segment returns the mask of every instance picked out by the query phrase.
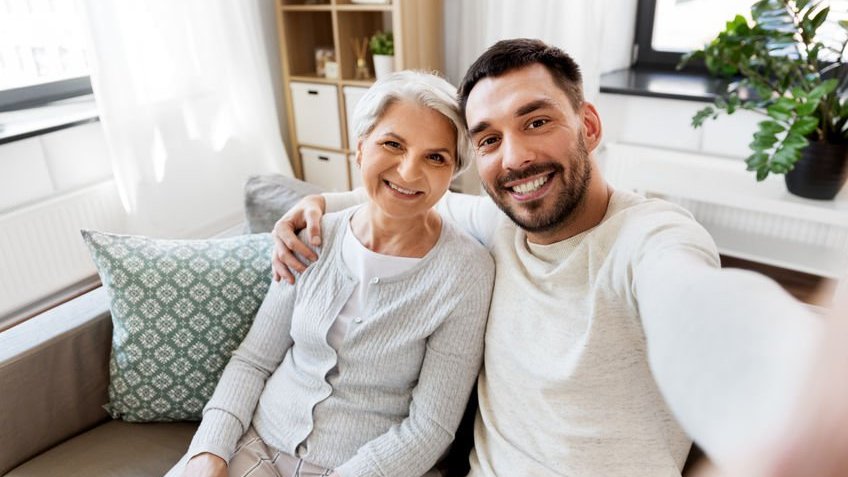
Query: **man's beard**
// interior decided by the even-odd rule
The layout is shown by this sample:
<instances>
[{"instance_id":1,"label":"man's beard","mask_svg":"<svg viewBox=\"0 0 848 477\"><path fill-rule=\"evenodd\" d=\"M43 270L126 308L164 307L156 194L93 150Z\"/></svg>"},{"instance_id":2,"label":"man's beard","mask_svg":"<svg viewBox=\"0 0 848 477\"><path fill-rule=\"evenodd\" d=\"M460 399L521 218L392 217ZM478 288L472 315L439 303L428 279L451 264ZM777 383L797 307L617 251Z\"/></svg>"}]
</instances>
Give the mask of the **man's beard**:
<instances>
[{"instance_id":1,"label":"man's beard","mask_svg":"<svg viewBox=\"0 0 848 477\"><path fill-rule=\"evenodd\" d=\"M557 199L549 211L542 210L543 200L532 201L518 206L508 204L509 193L503 184L545 172L554 173L549 180L560 180L565 173L564 167L558 163L535 163L519 171L511 172L497 179L497 191L493 191L485 182L483 187L501 210L517 225L527 232L534 233L542 233L556 230L566 223L574 212L583 202L591 177L591 163L582 137L578 137L578 146L568 159L569 169L564 189L559 193Z\"/></svg>"}]
</instances>

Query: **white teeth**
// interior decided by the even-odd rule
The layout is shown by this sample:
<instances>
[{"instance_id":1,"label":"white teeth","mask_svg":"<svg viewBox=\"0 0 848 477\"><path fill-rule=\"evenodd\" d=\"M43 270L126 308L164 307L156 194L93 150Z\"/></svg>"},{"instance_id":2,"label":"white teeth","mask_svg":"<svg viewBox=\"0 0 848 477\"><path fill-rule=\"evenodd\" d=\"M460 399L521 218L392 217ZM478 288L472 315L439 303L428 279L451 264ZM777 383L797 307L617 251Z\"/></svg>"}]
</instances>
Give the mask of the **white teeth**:
<instances>
[{"instance_id":1,"label":"white teeth","mask_svg":"<svg viewBox=\"0 0 848 477\"><path fill-rule=\"evenodd\" d=\"M513 191L514 191L520 194L525 194L530 193L538 189L548 181L549 176L544 176L535 180L512 187Z\"/></svg>"},{"instance_id":2,"label":"white teeth","mask_svg":"<svg viewBox=\"0 0 848 477\"><path fill-rule=\"evenodd\" d=\"M402 188L388 181L386 181L389 186L393 189L403 194L408 195L412 195L416 194L416 191Z\"/></svg>"}]
</instances>

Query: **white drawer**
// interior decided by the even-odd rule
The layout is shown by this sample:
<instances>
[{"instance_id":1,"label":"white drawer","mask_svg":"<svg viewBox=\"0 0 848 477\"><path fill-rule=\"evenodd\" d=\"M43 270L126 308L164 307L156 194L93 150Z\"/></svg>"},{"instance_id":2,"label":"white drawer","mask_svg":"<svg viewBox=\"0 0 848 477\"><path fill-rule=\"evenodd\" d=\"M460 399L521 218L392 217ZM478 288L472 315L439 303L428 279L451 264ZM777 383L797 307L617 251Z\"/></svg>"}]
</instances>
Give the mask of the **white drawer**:
<instances>
[{"instance_id":1,"label":"white drawer","mask_svg":"<svg viewBox=\"0 0 848 477\"><path fill-rule=\"evenodd\" d=\"M348 156L348 160L350 172L351 186L351 190L363 186L362 182L361 169L357 166L356 161L356 156L352 154Z\"/></svg>"},{"instance_id":2,"label":"white drawer","mask_svg":"<svg viewBox=\"0 0 848 477\"><path fill-rule=\"evenodd\" d=\"M348 178L348 162L344 154L316 150L308 148L300 148L300 152L303 164L304 177L305 181L319 186L328 191L345 191L349 190Z\"/></svg>"},{"instance_id":3,"label":"white drawer","mask_svg":"<svg viewBox=\"0 0 848 477\"><path fill-rule=\"evenodd\" d=\"M353 120L353 116L355 108L358 102L368 89L368 88L361 87L345 86L343 90L345 101L345 107L347 126L347 130L348 150L355 150L357 145L354 130L355 126Z\"/></svg>"},{"instance_id":4,"label":"white drawer","mask_svg":"<svg viewBox=\"0 0 848 477\"><path fill-rule=\"evenodd\" d=\"M337 88L333 85L291 82L290 86L292 95L296 132L299 143L338 149L342 147Z\"/></svg>"}]
</instances>

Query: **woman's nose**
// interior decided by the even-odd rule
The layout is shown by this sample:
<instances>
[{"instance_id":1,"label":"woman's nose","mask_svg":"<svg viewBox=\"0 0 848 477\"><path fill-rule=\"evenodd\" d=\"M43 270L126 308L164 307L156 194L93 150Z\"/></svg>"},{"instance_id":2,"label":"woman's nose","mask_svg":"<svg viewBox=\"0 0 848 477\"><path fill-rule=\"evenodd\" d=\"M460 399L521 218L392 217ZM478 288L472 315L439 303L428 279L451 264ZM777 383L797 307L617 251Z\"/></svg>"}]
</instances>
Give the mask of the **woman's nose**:
<instances>
[{"instance_id":1,"label":"woman's nose","mask_svg":"<svg viewBox=\"0 0 848 477\"><path fill-rule=\"evenodd\" d=\"M420 176L420 161L416 160L416 158L411 155L407 155L402 158L398 167L398 172L401 178L408 182L412 182Z\"/></svg>"}]
</instances>

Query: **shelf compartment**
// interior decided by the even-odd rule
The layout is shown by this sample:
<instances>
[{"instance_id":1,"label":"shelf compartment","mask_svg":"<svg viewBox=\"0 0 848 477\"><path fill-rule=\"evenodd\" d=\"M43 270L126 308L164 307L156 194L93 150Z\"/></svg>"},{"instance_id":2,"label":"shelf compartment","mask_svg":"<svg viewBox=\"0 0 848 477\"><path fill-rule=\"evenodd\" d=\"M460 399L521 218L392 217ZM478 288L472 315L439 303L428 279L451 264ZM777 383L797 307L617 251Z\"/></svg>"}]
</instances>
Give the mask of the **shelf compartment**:
<instances>
[{"instance_id":1,"label":"shelf compartment","mask_svg":"<svg viewBox=\"0 0 848 477\"><path fill-rule=\"evenodd\" d=\"M356 58L354 47L354 39L369 38L378 31L392 31L392 20L390 12L370 11L341 11L337 13L339 20L339 47L341 51L336 53L340 61L341 77L344 81L355 80ZM369 50L366 59L372 79L374 73L372 57Z\"/></svg>"},{"instance_id":2,"label":"shelf compartment","mask_svg":"<svg viewBox=\"0 0 848 477\"><path fill-rule=\"evenodd\" d=\"M283 10L283 21L285 25L286 44L299 46L295 48L291 48L287 50L288 71L291 76L302 76L317 79L315 53L316 48L325 48L334 49L334 44L332 22L332 15L330 11L289 11ZM338 59L338 50L334 53Z\"/></svg>"}]
</instances>

